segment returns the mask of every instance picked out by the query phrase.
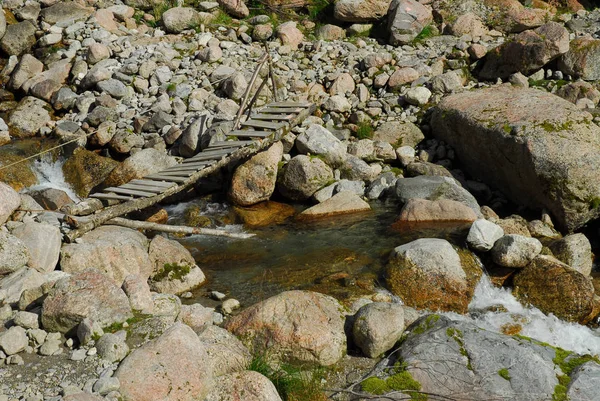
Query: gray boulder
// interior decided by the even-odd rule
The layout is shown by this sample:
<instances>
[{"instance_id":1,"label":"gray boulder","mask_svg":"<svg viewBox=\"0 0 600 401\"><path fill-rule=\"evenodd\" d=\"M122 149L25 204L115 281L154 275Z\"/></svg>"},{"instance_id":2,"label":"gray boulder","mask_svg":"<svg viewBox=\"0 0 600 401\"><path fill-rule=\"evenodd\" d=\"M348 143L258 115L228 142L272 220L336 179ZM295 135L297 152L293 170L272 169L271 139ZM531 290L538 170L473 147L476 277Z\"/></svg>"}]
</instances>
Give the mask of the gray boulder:
<instances>
[{"instance_id":1,"label":"gray boulder","mask_svg":"<svg viewBox=\"0 0 600 401\"><path fill-rule=\"evenodd\" d=\"M371 358L377 357L392 348L402 335L404 331L404 309L402 305L396 303L374 302L361 307L355 316L352 330L354 342L360 347L364 354Z\"/></svg>"},{"instance_id":2,"label":"gray boulder","mask_svg":"<svg viewBox=\"0 0 600 401\"><path fill-rule=\"evenodd\" d=\"M18 138L25 138L35 136L39 131L43 127L51 120L51 116L48 110L51 110L51 106L43 100L28 96L21 100L17 106L12 112L9 117L8 124L11 129L11 136Z\"/></svg>"},{"instance_id":3,"label":"gray boulder","mask_svg":"<svg viewBox=\"0 0 600 401\"><path fill-rule=\"evenodd\" d=\"M501 266L516 268L520 268L524 267L538 255L539 255L542 249L542 245L539 240L515 234L509 234L502 237L496 241L491 251L494 262Z\"/></svg>"},{"instance_id":4,"label":"gray boulder","mask_svg":"<svg viewBox=\"0 0 600 401\"><path fill-rule=\"evenodd\" d=\"M0 291L5 291L6 296L3 302L10 304L16 304L25 290L38 288L46 282L44 276L34 269L23 267L22 268L5 277L0 280Z\"/></svg>"},{"instance_id":5,"label":"gray boulder","mask_svg":"<svg viewBox=\"0 0 600 401\"><path fill-rule=\"evenodd\" d=\"M129 348L125 341L126 332L122 331L116 334L106 333L97 341L96 346L99 356L106 361L113 363L122 361L129 353Z\"/></svg>"},{"instance_id":6,"label":"gray boulder","mask_svg":"<svg viewBox=\"0 0 600 401\"><path fill-rule=\"evenodd\" d=\"M195 9L188 7L175 7L169 9L162 14L162 20L167 32L174 33L179 33L187 29L193 28L201 22L200 15Z\"/></svg>"},{"instance_id":7,"label":"gray boulder","mask_svg":"<svg viewBox=\"0 0 600 401\"><path fill-rule=\"evenodd\" d=\"M0 41L0 46L4 52L11 56L14 55L18 56L29 51L36 43L35 31L36 33L36 26L29 21L23 21L16 24L7 25L5 33Z\"/></svg>"},{"instance_id":8,"label":"gray boulder","mask_svg":"<svg viewBox=\"0 0 600 401\"><path fill-rule=\"evenodd\" d=\"M42 313L42 324L45 330L74 334L78 326L85 318L89 318L104 327L108 326L114 323L122 323L133 316L127 296L111 279L95 270L90 269L58 281L49 293L43 304Z\"/></svg>"},{"instance_id":9,"label":"gray boulder","mask_svg":"<svg viewBox=\"0 0 600 401\"><path fill-rule=\"evenodd\" d=\"M6 331L0 334L0 349L7 355L13 355L23 351L29 342L25 329L21 327L17 326L13 326Z\"/></svg>"},{"instance_id":10,"label":"gray boulder","mask_svg":"<svg viewBox=\"0 0 600 401\"><path fill-rule=\"evenodd\" d=\"M289 199L300 201L310 198L316 191L330 182L333 178L333 172L329 166L319 158L302 155L298 155L291 160L285 167L280 179L278 179L278 188L282 195Z\"/></svg>"},{"instance_id":11,"label":"gray boulder","mask_svg":"<svg viewBox=\"0 0 600 401\"><path fill-rule=\"evenodd\" d=\"M490 250L494 245L494 243L504 235L504 231L501 226L484 219L479 219L472 224L467 237L467 244L473 249L486 252Z\"/></svg>"},{"instance_id":12,"label":"gray boulder","mask_svg":"<svg viewBox=\"0 0 600 401\"><path fill-rule=\"evenodd\" d=\"M549 244L549 247L555 257L572 268L586 276L590 275L593 265L593 257L590 242L584 234L579 233L575 234L569 235L563 238L556 240Z\"/></svg>"},{"instance_id":13,"label":"gray boulder","mask_svg":"<svg viewBox=\"0 0 600 401\"><path fill-rule=\"evenodd\" d=\"M558 67L563 73L579 77L585 80L596 80L600 79L600 40L594 39L590 37L584 37L582 38L577 38L571 41L569 51L560 57L558 61Z\"/></svg>"},{"instance_id":14,"label":"gray boulder","mask_svg":"<svg viewBox=\"0 0 600 401\"><path fill-rule=\"evenodd\" d=\"M112 171L108 178L104 181L104 185L109 186L118 186L137 178L142 178L145 176L173 166L177 164L175 158L167 155L166 153L153 148L147 148L135 153L114 169Z\"/></svg>"},{"instance_id":15,"label":"gray boulder","mask_svg":"<svg viewBox=\"0 0 600 401\"><path fill-rule=\"evenodd\" d=\"M365 195L368 199L372 200L382 198L380 197L386 196L389 192L395 188L395 184L398 178L393 172L386 172L377 177L368 187L366 190Z\"/></svg>"},{"instance_id":16,"label":"gray boulder","mask_svg":"<svg viewBox=\"0 0 600 401\"><path fill-rule=\"evenodd\" d=\"M389 121L380 125L375 131L373 137L373 141L384 141L390 143L393 147L408 146L413 147L413 148L426 138L418 126L410 122L396 121Z\"/></svg>"},{"instance_id":17,"label":"gray boulder","mask_svg":"<svg viewBox=\"0 0 600 401\"><path fill-rule=\"evenodd\" d=\"M10 234L0 231L0 275L2 275L15 272L27 264L30 254L27 245L18 238Z\"/></svg>"},{"instance_id":18,"label":"gray boulder","mask_svg":"<svg viewBox=\"0 0 600 401\"><path fill-rule=\"evenodd\" d=\"M434 136L452 146L466 171L491 186L499 189L510 199L517 203L536 209L545 208L551 212L558 227L566 231L572 231L600 215L600 178L588 166L600 164L600 128L591 122L591 115L578 109L575 105L552 94L533 89L521 89L506 85L448 96L441 101L432 116L432 131Z\"/></svg>"},{"instance_id":19,"label":"gray boulder","mask_svg":"<svg viewBox=\"0 0 600 401\"><path fill-rule=\"evenodd\" d=\"M396 181L395 190L396 197L404 204L410 199L424 199L432 201L443 199L452 200L463 203L472 209L477 216L481 217L480 207L476 199L453 178L440 176L419 176L410 178L400 178Z\"/></svg>"},{"instance_id":20,"label":"gray boulder","mask_svg":"<svg viewBox=\"0 0 600 401\"><path fill-rule=\"evenodd\" d=\"M518 72L528 75L565 53L569 50L569 33L563 25L555 22L550 22L538 28L522 32L513 39L489 51L486 56L484 65L479 75L484 79L508 78L512 74Z\"/></svg>"},{"instance_id":21,"label":"gray boulder","mask_svg":"<svg viewBox=\"0 0 600 401\"><path fill-rule=\"evenodd\" d=\"M19 206L21 202L21 199L19 195L12 187L8 185L3 182L0 182L0 225L4 224L12 214Z\"/></svg>"},{"instance_id":22,"label":"gray boulder","mask_svg":"<svg viewBox=\"0 0 600 401\"><path fill-rule=\"evenodd\" d=\"M18 227L13 230L12 234L21 240L27 247L30 255L28 265L42 273L50 272L56 269L59 257L62 241L62 235L58 227L48 224L32 222L27 222Z\"/></svg>"},{"instance_id":23,"label":"gray boulder","mask_svg":"<svg viewBox=\"0 0 600 401\"><path fill-rule=\"evenodd\" d=\"M410 44L425 27L433 21L433 17L431 9L415 0L392 0L388 12L388 29L390 36L389 43L395 46L399 45Z\"/></svg>"},{"instance_id":24,"label":"gray boulder","mask_svg":"<svg viewBox=\"0 0 600 401\"><path fill-rule=\"evenodd\" d=\"M594 361L589 361L575 368L570 376L571 380L568 386L567 396L570 401L596 401L600 400L600 396L597 391L597 384L600 379L600 365Z\"/></svg>"},{"instance_id":25,"label":"gray boulder","mask_svg":"<svg viewBox=\"0 0 600 401\"><path fill-rule=\"evenodd\" d=\"M334 16L338 21L353 22L371 22L379 20L388 13L390 2L389 0L341 0L334 3Z\"/></svg>"},{"instance_id":26,"label":"gray boulder","mask_svg":"<svg viewBox=\"0 0 600 401\"><path fill-rule=\"evenodd\" d=\"M299 152L303 154L318 155L323 156L326 162L333 166L338 166L342 164L346 158L346 146L328 130L322 126L317 124L311 124L305 132L301 133L296 139L296 146Z\"/></svg>"},{"instance_id":27,"label":"gray boulder","mask_svg":"<svg viewBox=\"0 0 600 401\"><path fill-rule=\"evenodd\" d=\"M0 11L0 40L2 39L5 34L7 26L5 14L4 16L4 11L3 10L1 13Z\"/></svg>"},{"instance_id":28,"label":"gray boulder","mask_svg":"<svg viewBox=\"0 0 600 401\"><path fill-rule=\"evenodd\" d=\"M213 371L215 376L220 376L236 372L242 371L248 368L252 360L252 355L249 351L238 338L223 328L209 324L205 324L197 331L198 337L207 351L209 359L207 363L213 366Z\"/></svg>"},{"instance_id":29,"label":"gray boulder","mask_svg":"<svg viewBox=\"0 0 600 401\"><path fill-rule=\"evenodd\" d=\"M45 8L41 11L40 15L45 22L51 25L60 24L66 27L67 26L72 24L77 21L87 19L94 11L94 9L85 7L73 1L60 1L49 7Z\"/></svg>"}]
</instances>

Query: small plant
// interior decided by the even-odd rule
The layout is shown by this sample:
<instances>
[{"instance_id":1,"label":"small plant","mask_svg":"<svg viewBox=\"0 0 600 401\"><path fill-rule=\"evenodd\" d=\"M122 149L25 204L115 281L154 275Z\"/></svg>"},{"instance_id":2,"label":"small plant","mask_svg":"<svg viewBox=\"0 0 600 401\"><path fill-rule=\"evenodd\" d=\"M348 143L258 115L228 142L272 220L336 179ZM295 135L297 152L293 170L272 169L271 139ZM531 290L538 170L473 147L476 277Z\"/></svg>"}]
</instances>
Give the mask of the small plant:
<instances>
[{"instance_id":1,"label":"small plant","mask_svg":"<svg viewBox=\"0 0 600 401\"><path fill-rule=\"evenodd\" d=\"M360 384L363 391L370 394L381 395L393 391L402 391L409 395L410 399L420 401L424 401L428 399L427 395L420 392L422 386L419 382L415 380L407 370L407 364L397 362L392 368L393 374L384 379L377 377L371 377L365 380Z\"/></svg>"},{"instance_id":2,"label":"small plant","mask_svg":"<svg viewBox=\"0 0 600 401\"><path fill-rule=\"evenodd\" d=\"M166 0L161 3L154 5L153 10L153 14L155 18L156 22L157 21L161 20L162 16L165 12L171 8L176 7L176 0Z\"/></svg>"},{"instance_id":3,"label":"small plant","mask_svg":"<svg viewBox=\"0 0 600 401\"><path fill-rule=\"evenodd\" d=\"M356 132L356 137L359 139L368 139L372 138L374 130L371 124L367 122L364 122L360 123Z\"/></svg>"},{"instance_id":4,"label":"small plant","mask_svg":"<svg viewBox=\"0 0 600 401\"><path fill-rule=\"evenodd\" d=\"M233 23L233 18L228 14L222 10L219 10L215 18L212 22L212 24L214 24L224 26L231 26Z\"/></svg>"},{"instance_id":5,"label":"small plant","mask_svg":"<svg viewBox=\"0 0 600 401\"><path fill-rule=\"evenodd\" d=\"M307 7L308 14L311 20L315 21L324 19L322 18L326 13L326 9L334 3L329 0L311 0Z\"/></svg>"},{"instance_id":6,"label":"small plant","mask_svg":"<svg viewBox=\"0 0 600 401\"><path fill-rule=\"evenodd\" d=\"M273 383L283 401L326 401L327 399L322 389L321 381L325 372L321 369L316 369L307 371L295 366L285 363L281 363L277 368L273 368L269 362L266 354L262 353L255 356L251 362L248 370L256 371L269 379Z\"/></svg>"},{"instance_id":7,"label":"small plant","mask_svg":"<svg viewBox=\"0 0 600 401\"><path fill-rule=\"evenodd\" d=\"M503 368L498 371L498 375L502 377L504 379L508 381L512 380L509 372L507 368Z\"/></svg>"},{"instance_id":8,"label":"small plant","mask_svg":"<svg viewBox=\"0 0 600 401\"><path fill-rule=\"evenodd\" d=\"M426 25L421 31L415 38L413 42L418 43L437 35L438 32L434 25Z\"/></svg>"}]
</instances>

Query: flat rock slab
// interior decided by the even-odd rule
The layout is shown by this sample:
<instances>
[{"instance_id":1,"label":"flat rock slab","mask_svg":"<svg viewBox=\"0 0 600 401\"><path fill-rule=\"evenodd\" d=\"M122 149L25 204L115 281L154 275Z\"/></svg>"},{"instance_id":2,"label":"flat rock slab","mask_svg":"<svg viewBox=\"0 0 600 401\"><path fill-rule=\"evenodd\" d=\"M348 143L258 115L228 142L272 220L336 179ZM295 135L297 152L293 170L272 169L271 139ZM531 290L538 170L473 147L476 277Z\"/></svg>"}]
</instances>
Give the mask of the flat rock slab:
<instances>
[{"instance_id":1,"label":"flat rock slab","mask_svg":"<svg viewBox=\"0 0 600 401\"><path fill-rule=\"evenodd\" d=\"M307 219L325 217L341 214L360 212L371 210L371 208L368 203L363 200L356 194L348 191L344 191L337 194L321 203L307 209L298 216L299 219Z\"/></svg>"},{"instance_id":2,"label":"flat rock slab","mask_svg":"<svg viewBox=\"0 0 600 401\"><path fill-rule=\"evenodd\" d=\"M592 115L580 110L573 104L552 94L534 89L521 89L505 85L453 95L442 100L432 115L432 135L453 147L468 173L499 189L514 202L536 209L545 208L551 212L559 228L571 232L600 215L600 177L591 166L600 166L600 128L592 123Z\"/></svg>"}]
</instances>

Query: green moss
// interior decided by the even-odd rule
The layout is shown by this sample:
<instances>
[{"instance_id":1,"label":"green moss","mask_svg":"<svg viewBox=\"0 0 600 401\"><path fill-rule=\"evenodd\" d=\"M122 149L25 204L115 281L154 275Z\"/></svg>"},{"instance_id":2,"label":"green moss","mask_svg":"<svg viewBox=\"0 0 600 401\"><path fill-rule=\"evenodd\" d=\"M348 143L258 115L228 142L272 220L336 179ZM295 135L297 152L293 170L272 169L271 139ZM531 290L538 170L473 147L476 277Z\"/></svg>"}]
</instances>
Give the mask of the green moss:
<instances>
[{"instance_id":1,"label":"green moss","mask_svg":"<svg viewBox=\"0 0 600 401\"><path fill-rule=\"evenodd\" d=\"M176 7L177 5L175 0L166 0L161 3L157 4L153 6L153 14L155 18L156 22L162 19L162 16L165 12L171 8Z\"/></svg>"},{"instance_id":2,"label":"green moss","mask_svg":"<svg viewBox=\"0 0 600 401\"><path fill-rule=\"evenodd\" d=\"M412 375L406 369L406 365L397 362L392 369L394 373L386 378L372 377L365 380L360 384L363 391L370 394L381 395L393 391L401 391L409 395L412 400L424 401L428 399L427 395L419 392L422 387L420 383L412 377Z\"/></svg>"},{"instance_id":3,"label":"green moss","mask_svg":"<svg viewBox=\"0 0 600 401\"><path fill-rule=\"evenodd\" d=\"M415 38L413 41L414 44L425 41L427 39L437 35L438 32L434 25L426 25L421 31Z\"/></svg>"},{"instance_id":4,"label":"green moss","mask_svg":"<svg viewBox=\"0 0 600 401\"><path fill-rule=\"evenodd\" d=\"M175 263L169 264L170 263L165 263L162 269L152 277L154 281L161 281L166 278L173 280L182 280L186 275L190 273L191 269L190 265L186 264L179 264Z\"/></svg>"},{"instance_id":5,"label":"green moss","mask_svg":"<svg viewBox=\"0 0 600 401\"><path fill-rule=\"evenodd\" d=\"M567 401L568 399L567 393L568 389L568 385L570 382L570 378L564 374L557 376L559 383L555 386L554 391L552 398L553 401Z\"/></svg>"},{"instance_id":6,"label":"green moss","mask_svg":"<svg viewBox=\"0 0 600 401\"><path fill-rule=\"evenodd\" d=\"M225 26L231 26L233 23L233 19L230 15L225 12L221 10L219 10L215 18L212 22L212 24L220 25Z\"/></svg>"},{"instance_id":7,"label":"green moss","mask_svg":"<svg viewBox=\"0 0 600 401\"><path fill-rule=\"evenodd\" d=\"M511 379L511 377L507 368L503 368L498 371L498 375L502 377L504 379L508 381L512 380Z\"/></svg>"},{"instance_id":8,"label":"green moss","mask_svg":"<svg viewBox=\"0 0 600 401\"><path fill-rule=\"evenodd\" d=\"M572 129L573 125L573 121L568 121L561 124L556 122L557 123L555 123L545 120L544 122L538 125L542 128L547 132L556 132L568 130Z\"/></svg>"},{"instance_id":9,"label":"green moss","mask_svg":"<svg viewBox=\"0 0 600 401\"><path fill-rule=\"evenodd\" d=\"M412 333L416 335L422 334L423 333L433 327L434 324L439 320L440 316L436 314L430 314L432 315L428 315L425 319L420 325L413 329Z\"/></svg>"},{"instance_id":10,"label":"green moss","mask_svg":"<svg viewBox=\"0 0 600 401\"><path fill-rule=\"evenodd\" d=\"M133 317L128 319L124 322L114 323L102 329L106 333L114 333L118 331L123 330L125 326L129 327L146 319L152 316L150 315L139 313L134 313Z\"/></svg>"},{"instance_id":11,"label":"green moss","mask_svg":"<svg viewBox=\"0 0 600 401\"><path fill-rule=\"evenodd\" d=\"M330 0L309 0L307 7L308 15L312 21L322 21L327 13L327 10L333 6L334 2Z\"/></svg>"},{"instance_id":12,"label":"green moss","mask_svg":"<svg viewBox=\"0 0 600 401\"><path fill-rule=\"evenodd\" d=\"M503 129L505 133L510 134L511 134L512 130L512 127L507 123L503 125Z\"/></svg>"},{"instance_id":13,"label":"green moss","mask_svg":"<svg viewBox=\"0 0 600 401\"><path fill-rule=\"evenodd\" d=\"M600 197L594 197L590 202L590 208L591 210L596 209L599 207L600 207Z\"/></svg>"},{"instance_id":14,"label":"green moss","mask_svg":"<svg viewBox=\"0 0 600 401\"><path fill-rule=\"evenodd\" d=\"M361 383L362 390L370 394L380 395L390 391L390 388L386 382L386 381L378 377L370 377Z\"/></svg>"},{"instance_id":15,"label":"green moss","mask_svg":"<svg viewBox=\"0 0 600 401\"><path fill-rule=\"evenodd\" d=\"M456 341L459 346L459 351L461 355L467 358L467 368L473 372L473 368L471 363L471 359L465 347L464 348L463 333L459 330L451 327L446 330L447 336L452 338Z\"/></svg>"}]
</instances>

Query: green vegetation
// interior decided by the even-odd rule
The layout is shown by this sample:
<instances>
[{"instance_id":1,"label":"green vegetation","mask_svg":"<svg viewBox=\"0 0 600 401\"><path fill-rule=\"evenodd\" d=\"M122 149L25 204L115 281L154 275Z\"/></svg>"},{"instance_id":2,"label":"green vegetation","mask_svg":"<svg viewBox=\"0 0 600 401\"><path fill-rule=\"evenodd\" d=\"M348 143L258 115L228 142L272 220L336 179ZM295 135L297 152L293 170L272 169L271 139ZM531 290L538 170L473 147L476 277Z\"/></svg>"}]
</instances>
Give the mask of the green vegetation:
<instances>
[{"instance_id":1,"label":"green vegetation","mask_svg":"<svg viewBox=\"0 0 600 401\"><path fill-rule=\"evenodd\" d=\"M455 340L459 346L459 351L463 356L467 358L467 368L472 371L473 369L470 357L465 347L464 348L463 333L459 330L451 327L446 329L446 334Z\"/></svg>"},{"instance_id":2,"label":"green vegetation","mask_svg":"<svg viewBox=\"0 0 600 401\"><path fill-rule=\"evenodd\" d=\"M128 327L140 322L151 316L152 315L148 315L139 313L135 314L135 312L133 317L128 319L124 322L114 323L102 329L106 333L114 333Z\"/></svg>"},{"instance_id":3,"label":"green vegetation","mask_svg":"<svg viewBox=\"0 0 600 401\"><path fill-rule=\"evenodd\" d=\"M433 327L434 324L439 320L440 316L440 315L435 314L431 314L426 317L424 322L421 322L419 326L418 326L412 330L412 334L418 335L423 333L427 330Z\"/></svg>"},{"instance_id":4,"label":"green vegetation","mask_svg":"<svg viewBox=\"0 0 600 401\"><path fill-rule=\"evenodd\" d=\"M597 209L599 206L600 208L600 198L598 197L594 197L590 202L590 210Z\"/></svg>"},{"instance_id":5,"label":"green vegetation","mask_svg":"<svg viewBox=\"0 0 600 401\"><path fill-rule=\"evenodd\" d=\"M309 19L315 21L322 20L324 15L326 14L326 10L333 5L333 2L329 0L311 0L308 5L307 8Z\"/></svg>"},{"instance_id":6,"label":"green vegetation","mask_svg":"<svg viewBox=\"0 0 600 401\"><path fill-rule=\"evenodd\" d=\"M176 0L165 0L161 3L157 4L153 6L153 14L155 18L156 22L157 21L161 20L163 14L169 9L177 6L177 4Z\"/></svg>"},{"instance_id":7,"label":"green vegetation","mask_svg":"<svg viewBox=\"0 0 600 401\"><path fill-rule=\"evenodd\" d=\"M374 131L374 130L371 124L367 122L363 122L359 124L359 125L355 135L359 139L368 139L372 138Z\"/></svg>"},{"instance_id":8,"label":"green vegetation","mask_svg":"<svg viewBox=\"0 0 600 401\"><path fill-rule=\"evenodd\" d=\"M229 26L233 25L233 18L228 14L222 10L219 9L219 10L215 18L212 22L212 24L224 26Z\"/></svg>"},{"instance_id":9,"label":"green vegetation","mask_svg":"<svg viewBox=\"0 0 600 401\"><path fill-rule=\"evenodd\" d=\"M562 123L555 122L551 122L547 120L546 120L538 126L542 128L547 132L558 132L568 130L570 130L574 124L573 121L568 121L561 124Z\"/></svg>"},{"instance_id":10,"label":"green vegetation","mask_svg":"<svg viewBox=\"0 0 600 401\"><path fill-rule=\"evenodd\" d=\"M511 379L511 377L507 368L503 368L498 371L498 375L502 377L504 379L508 381L512 380Z\"/></svg>"},{"instance_id":11,"label":"green vegetation","mask_svg":"<svg viewBox=\"0 0 600 401\"><path fill-rule=\"evenodd\" d=\"M324 377L325 371L321 368L310 370L304 370L301 368L290 364L282 363L276 368L272 367L268 360L268 355L264 354L255 355L248 369L260 373L271 380L283 401L324 401L327 399L323 392L321 382Z\"/></svg>"},{"instance_id":12,"label":"green vegetation","mask_svg":"<svg viewBox=\"0 0 600 401\"><path fill-rule=\"evenodd\" d=\"M186 264L182 264L172 263L174 264L165 263L162 269L158 273L154 275L152 279L155 281L161 281L166 278L173 280L179 280L183 279L186 275L190 273L191 269L190 265Z\"/></svg>"},{"instance_id":13,"label":"green vegetation","mask_svg":"<svg viewBox=\"0 0 600 401\"><path fill-rule=\"evenodd\" d=\"M413 41L414 44L422 42L429 38L436 36L438 32L436 27L432 25L426 25L421 31L415 38Z\"/></svg>"},{"instance_id":14,"label":"green vegetation","mask_svg":"<svg viewBox=\"0 0 600 401\"><path fill-rule=\"evenodd\" d=\"M402 391L409 395L412 400L424 401L428 399L427 395L420 392L421 388L421 384L413 378L411 374L406 369L406 364L400 363L397 362L392 369L394 373L386 378L372 377L365 380L361 383L361 387L364 392L371 394L380 395L392 391Z\"/></svg>"}]
</instances>

